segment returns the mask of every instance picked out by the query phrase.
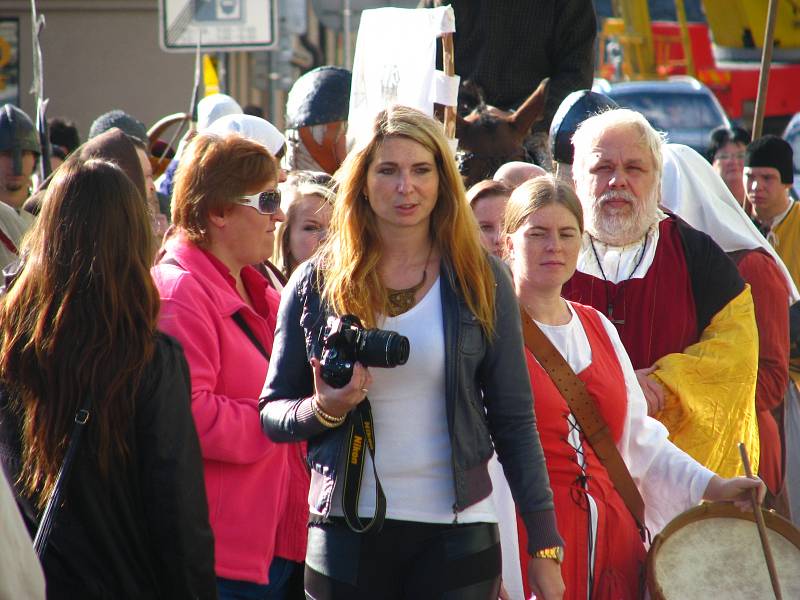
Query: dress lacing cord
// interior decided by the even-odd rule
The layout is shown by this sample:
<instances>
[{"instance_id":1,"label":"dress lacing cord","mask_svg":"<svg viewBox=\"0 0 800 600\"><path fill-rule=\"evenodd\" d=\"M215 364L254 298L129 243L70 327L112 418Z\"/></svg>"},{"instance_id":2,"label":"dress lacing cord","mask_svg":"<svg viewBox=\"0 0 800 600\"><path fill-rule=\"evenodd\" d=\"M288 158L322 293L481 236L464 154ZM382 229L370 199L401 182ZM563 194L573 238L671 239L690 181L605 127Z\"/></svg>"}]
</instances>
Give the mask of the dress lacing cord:
<instances>
[{"instance_id":1,"label":"dress lacing cord","mask_svg":"<svg viewBox=\"0 0 800 600\"><path fill-rule=\"evenodd\" d=\"M568 430L567 437L562 440L568 444L575 454L573 459L580 472L576 477L574 484L570 486L571 495L576 504L582 508L586 508L584 495L588 493L590 477L586 471L587 459L582 440L583 433L581 428L574 416L570 413L566 413L563 417L567 420Z\"/></svg>"},{"instance_id":2,"label":"dress lacing cord","mask_svg":"<svg viewBox=\"0 0 800 600\"><path fill-rule=\"evenodd\" d=\"M563 440L575 451L574 460L580 472L576 477L574 484L570 486L570 496L577 506L587 511L587 537L589 552L587 559L588 565L588 581L587 588L591 599L594 587L594 543L592 511L588 498L589 492L589 481L590 477L587 472L587 458L583 443L583 432L572 412L564 414L568 425L567 437Z\"/></svg>"}]
</instances>

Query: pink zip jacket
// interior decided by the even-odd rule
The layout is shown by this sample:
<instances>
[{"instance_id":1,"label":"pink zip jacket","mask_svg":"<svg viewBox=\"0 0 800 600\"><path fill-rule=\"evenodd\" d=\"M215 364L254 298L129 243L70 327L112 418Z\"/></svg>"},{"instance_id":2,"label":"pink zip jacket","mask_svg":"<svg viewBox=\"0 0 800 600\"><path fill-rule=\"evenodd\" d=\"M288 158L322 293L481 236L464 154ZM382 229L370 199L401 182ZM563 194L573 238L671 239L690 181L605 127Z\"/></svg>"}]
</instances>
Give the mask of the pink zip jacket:
<instances>
[{"instance_id":1,"label":"pink zip jacket","mask_svg":"<svg viewBox=\"0 0 800 600\"><path fill-rule=\"evenodd\" d=\"M268 583L268 569L275 551L277 528L284 512L288 490L288 445L272 443L261 430L257 403L267 372L268 362L231 317L238 310L269 354L272 350L274 328L279 298L277 292L265 286L269 317L265 319L246 304L205 252L187 240L177 237L167 241L166 256L151 270L161 298L160 329L178 339L183 347L190 369L192 390L192 411L202 451L210 522L215 538L216 576L259 583ZM242 270L242 279L257 285L261 275L250 266Z\"/></svg>"}]
</instances>

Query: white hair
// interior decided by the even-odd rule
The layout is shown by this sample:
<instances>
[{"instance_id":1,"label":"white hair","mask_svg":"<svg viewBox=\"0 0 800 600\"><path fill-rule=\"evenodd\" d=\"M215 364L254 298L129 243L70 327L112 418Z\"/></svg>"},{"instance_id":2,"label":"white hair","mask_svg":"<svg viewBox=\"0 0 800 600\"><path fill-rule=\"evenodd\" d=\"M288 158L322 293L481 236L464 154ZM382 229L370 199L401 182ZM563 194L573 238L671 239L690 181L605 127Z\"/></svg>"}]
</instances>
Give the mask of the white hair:
<instances>
[{"instance_id":1,"label":"white hair","mask_svg":"<svg viewBox=\"0 0 800 600\"><path fill-rule=\"evenodd\" d=\"M650 125L642 114L629 109L612 109L588 118L579 125L572 139L575 152L572 173L574 183L586 215L586 231L603 242L619 246L625 245L641 238L652 225L659 220L660 184L663 168L662 148L664 144L664 137ZM631 143L644 147L652 157L655 177L653 187L645 197L637 198L628 190L609 191L596 196L588 187L589 165L596 144L606 132L621 129L631 133ZM603 207L612 197L629 201L631 214L627 215Z\"/></svg>"},{"instance_id":2,"label":"white hair","mask_svg":"<svg viewBox=\"0 0 800 600\"><path fill-rule=\"evenodd\" d=\"M637 143L647 148L652 156L658 183L660 181L663 169L662 148L665 142L665 134L654 129L642 114L636 111L624 108L619 108L602 112L587 119L579 125L572 138L572 142L574 149L573 174L577 177L582 176L586 168L586 163L596 143L603 134L610 130L621 128L636 130L638 134L638 138L631 139L633 143Z\"/></svg>"}]
</instances>

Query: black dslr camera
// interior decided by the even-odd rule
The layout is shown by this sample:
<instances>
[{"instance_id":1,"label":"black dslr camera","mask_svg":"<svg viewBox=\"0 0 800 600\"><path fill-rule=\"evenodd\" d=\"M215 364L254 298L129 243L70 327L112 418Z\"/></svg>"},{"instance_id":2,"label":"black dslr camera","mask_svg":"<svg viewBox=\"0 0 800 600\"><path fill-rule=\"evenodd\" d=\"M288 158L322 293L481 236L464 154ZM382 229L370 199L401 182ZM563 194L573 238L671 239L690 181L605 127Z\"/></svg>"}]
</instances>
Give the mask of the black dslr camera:
<instances>
[{"instance_id":1,"label":"black dslr camera","mask_svg":"<svg viewBox=\"0 0 800 600\"><path fill-rule=\"evenodd\" d=\"M409 339L395 332L377 329L364 329L359 319L351 314L340 317L329 317L323 340L323 349L320 363L322 379L329 385L335 388L344 387L351 379L355 362L359 362L366 367L381 367L386 368L395 367L406 363L409 355Z\"/></svg>"}]
</instances>

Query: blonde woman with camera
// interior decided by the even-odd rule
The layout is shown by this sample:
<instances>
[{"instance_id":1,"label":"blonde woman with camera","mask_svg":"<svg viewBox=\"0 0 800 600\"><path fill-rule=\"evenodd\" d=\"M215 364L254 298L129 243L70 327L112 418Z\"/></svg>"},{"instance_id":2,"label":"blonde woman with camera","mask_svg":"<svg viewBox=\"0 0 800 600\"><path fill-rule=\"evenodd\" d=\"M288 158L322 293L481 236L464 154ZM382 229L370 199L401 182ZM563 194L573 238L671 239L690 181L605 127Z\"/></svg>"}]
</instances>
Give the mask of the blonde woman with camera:
<instances>
[{"instance_id":1,"label":"blonde woman with camera","mask_svg":"<svg viewBox=\"0 0 800 600\"><path fill-rule=\"evenodd\" d=\"M294 272L282 295L272 359L260 405L263 430L276 442L308 440L311 483L309 502L312 517L306 559L305 586L307 595L316 599L421 598L497 599L499 593L501 566L499 538L487 464L495 447L529 534L530 574L545 600L561 598L563 586L554 550L563 544L557 530L544 460L535 425L512 281L500 262L484 252L456 165L439 123L411 108L395 107L376 115L371 137L352 151L337 174L338 189L328 238L314 258ZM374 365L380 362L371 348L336 346L325 334L329 316L356 315L364 328L392 330L409 339L410 351L406 364L391 355L396 368L372 368L332 355L331 347ZM336 388L325 381L322 370L348 371ZM391 337L386 332L360 331L353 338Z\"/></svg>"}]
</instances>

